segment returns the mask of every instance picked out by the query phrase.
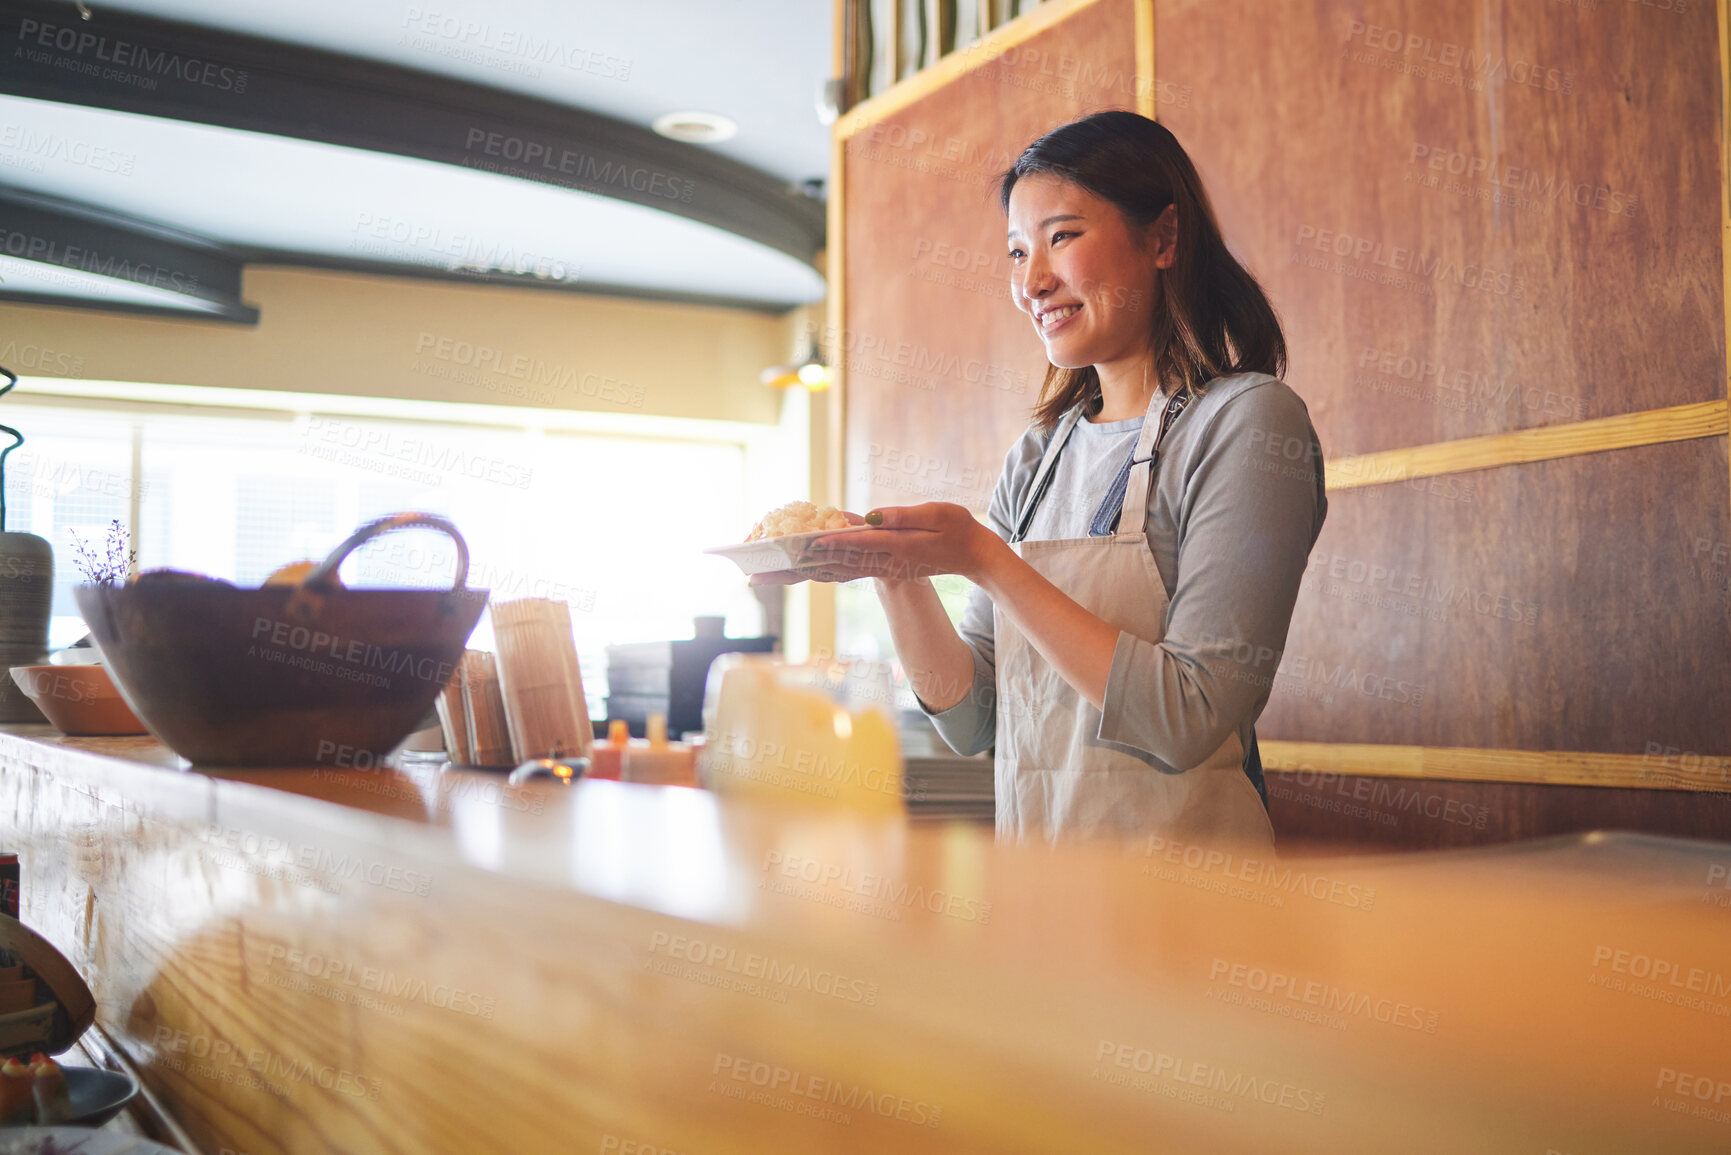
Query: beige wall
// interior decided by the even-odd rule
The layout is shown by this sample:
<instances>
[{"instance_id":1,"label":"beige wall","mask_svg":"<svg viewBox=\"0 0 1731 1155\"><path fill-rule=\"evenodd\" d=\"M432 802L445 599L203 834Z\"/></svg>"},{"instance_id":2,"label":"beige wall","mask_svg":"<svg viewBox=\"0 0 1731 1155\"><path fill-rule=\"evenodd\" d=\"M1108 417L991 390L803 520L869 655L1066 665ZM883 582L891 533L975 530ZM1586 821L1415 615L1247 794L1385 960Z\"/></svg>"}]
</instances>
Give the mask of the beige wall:
<instances>
[{"instance_id":1,"label":"beige wall","mask_svg":"<svg viewBox=\"0 0 1731 1155\"><path fill-rule=\"evenodd\" d=\"M574 294L263 266L247 270L244 299L261 310L256 327L0 302L0 363L29 379L60 378L329 394L741 422L784 428L809 446L810 495L818 503L840 501L829 489L829 396L815 393L801 421L786 425L782 392L761 384L763 368L789 363L804 350L803 332L823 318L822 303L779 315ZM786 610L789 651L831 653L834 647L834 587L790 587Z\"/></svg>"},{"instance_id":2,"label":"beige wall","mask_svg":"<svg viewBox=\"0 0 1731 1155\"><path fill-rule=\"evenodd\" d=\"M0 302L0 363L23 375L247 388L644 414L774 424L780 417L780 396L758 382L763 368L788 361L796 311L782 316L726 308L657 303L536 290L262 266L246 271L244 299L261 310L255 327Z\"/></svg>"}]
</instances>

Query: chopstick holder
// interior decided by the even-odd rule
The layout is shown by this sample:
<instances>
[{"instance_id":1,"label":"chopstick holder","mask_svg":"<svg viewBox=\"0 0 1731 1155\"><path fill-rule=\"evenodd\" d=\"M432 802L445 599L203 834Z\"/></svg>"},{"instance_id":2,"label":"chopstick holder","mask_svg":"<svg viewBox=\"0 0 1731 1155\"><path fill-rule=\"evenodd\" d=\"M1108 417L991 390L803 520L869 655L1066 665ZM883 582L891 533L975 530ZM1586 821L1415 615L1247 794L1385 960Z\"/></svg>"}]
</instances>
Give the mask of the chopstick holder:
<instances>
[{"instance_id":1,"label":"chopstick holder","mask_svg":"<svg viewBox=\"0 0 1731 1155\"><path fill-rule=\"evenodd\" d=\"M516 764L494 654L484 651L466 650L460 671L463 682L463 700L470 765L489 767L508 767Z\"/></svg>"},{"instance_id":2,"label":"chopstick holder","mask_svg":"<svg viewBox=\"0 0 1731 1155\"><path fill-rule=\"evenodd\" d=\"M450 679L442 689L435 703L448 761L457 766L472 765L470 751L463 685L463 659L460 659ZM464 657L472 651L465 650Z\"/></svg>"},{"instance_id":3,"label":"chopstick holder","mask_svg":"<svg viewBox=\"0 0 1731 1155\"><path fill-rule=\"evenodd\" d=\"M567 603L543 598L528 598L494 603L489 607L497 652L497 670L516 762L543 757L592 757L593 733L587 710Z\"/></svg>"}]
</instances>

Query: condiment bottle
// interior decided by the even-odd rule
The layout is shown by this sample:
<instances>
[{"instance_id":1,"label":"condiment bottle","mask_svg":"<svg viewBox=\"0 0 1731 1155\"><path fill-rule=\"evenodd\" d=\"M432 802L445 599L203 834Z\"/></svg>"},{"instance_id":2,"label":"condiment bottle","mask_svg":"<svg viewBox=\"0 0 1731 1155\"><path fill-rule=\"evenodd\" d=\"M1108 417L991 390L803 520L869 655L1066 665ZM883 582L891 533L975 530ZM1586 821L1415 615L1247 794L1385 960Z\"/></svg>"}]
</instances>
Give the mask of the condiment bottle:
<instances>
[{"instance_id":1,"label":"condiment bottle","mask_svg":"<svg viewBox=\"0 0 1731 1155\"><path fill-rule=\"evenodd\" d=\"M623 756L630 743L628 723L623 719L616 718L609 721L607 738L594 743L590 768L584 777L591 779L617 780L621 778Z\"/></svg>"},{"instance_id":2,"label":"condiment bottle","mask_svg":"<svg viewBox=\"0 0 1731 1155\"><path fill-rule=\"evenodd\" d=\"M21 873L18 853L13 852L0 853L0 912L14 919L20 918L21 898Z\"/></svg>"}]
</instances>

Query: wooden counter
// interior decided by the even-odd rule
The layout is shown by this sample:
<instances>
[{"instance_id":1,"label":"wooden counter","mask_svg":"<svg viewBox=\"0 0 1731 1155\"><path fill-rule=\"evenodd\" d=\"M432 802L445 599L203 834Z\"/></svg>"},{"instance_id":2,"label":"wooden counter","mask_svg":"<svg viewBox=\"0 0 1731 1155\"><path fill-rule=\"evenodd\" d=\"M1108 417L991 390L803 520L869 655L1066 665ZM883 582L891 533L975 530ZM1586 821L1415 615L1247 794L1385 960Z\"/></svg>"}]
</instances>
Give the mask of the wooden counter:
<instances>
[{"instance_id":1,"label":"wooden counter","mask_svg":"<svg viewBox=\"0 0 1731 1155\"><path fill-rule=\"evenodd\" d=\"M208 1152L815 1152L1711 1152L1731 1145L1731 844L1600 835L1448 854L1285 861L1145 843L1046 850L996 846L986 830L734 805L699 791L600 782L506 790L489 774L328 769L193 773L149 739L66 739L43 727L0 732L0 839L23 858L24 916L81 966L99 1000L98 1025Z\"/></svg>"}]
</instances>

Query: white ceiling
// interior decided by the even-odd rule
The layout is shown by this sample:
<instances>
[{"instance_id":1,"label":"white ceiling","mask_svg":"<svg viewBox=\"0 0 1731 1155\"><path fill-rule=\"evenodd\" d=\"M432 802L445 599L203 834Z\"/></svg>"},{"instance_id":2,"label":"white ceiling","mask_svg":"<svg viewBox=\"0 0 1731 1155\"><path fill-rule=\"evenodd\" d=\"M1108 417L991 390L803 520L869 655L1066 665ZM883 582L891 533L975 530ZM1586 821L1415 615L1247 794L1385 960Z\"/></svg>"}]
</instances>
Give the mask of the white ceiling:
<instances>
[{"instance_id":1,"label":"white ceiling","mask_svg":"<svg viewBox=\"0 0 1731 1155\"><path fill-rule=\"evenodd\" d=\"M463 266L511 267L551 279L781 302L817 300L823 294L823 280L810 266L784 253L681 216L554 186L421 160L261 134L0 95L0 181L91 204L230 244L332 257L445 269ZM9 278L3 287L26 291Z\"/></svg>"},{"instance_id":2,"label":"white ceiling","mask_svg":"<svg viewBox=\"0 0 1731 1155\"><path fill-rule=\"evenodd\" d=\"M831 64L832 0L394 0L87 0L92 8L120 9L393 63L597 112L647 128L664 112L694 110L722 113L740 125L734 140L706 147L793 183L827 175L829 132L817 119L817 100Z\"/></svg>"},{"instance_id":3,"label":"white ceiling","mask_svg":"<svg viewBox=\"0 0 1731 1155\"><path fill-rule=\"evenodd\" d=\"M525 180L392 155L74 105L0 96L0 183L83 202L241 247L334 260L364 260L418 268L507 268L553 281L726 298L780 307L821 299L823 280L809 265L774 249L675 214ZM646 127L664 112L691 109L722 113L740 124L734 140L706 147L792 182L827 175L828 131L817 119L814 102L830 61L829 0L623 0L619 2L504 0L409 4L364 0L118 0L93 6L123 9L385 61L572 105ZM0 291L40 292L42 277L7 268Z\"/></svg>"}]
</instances>

